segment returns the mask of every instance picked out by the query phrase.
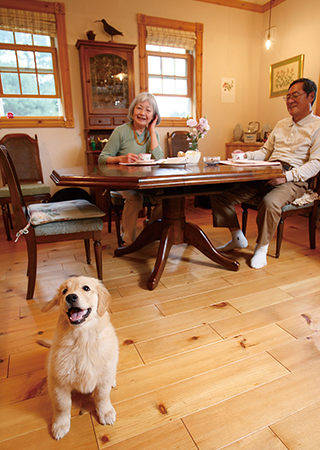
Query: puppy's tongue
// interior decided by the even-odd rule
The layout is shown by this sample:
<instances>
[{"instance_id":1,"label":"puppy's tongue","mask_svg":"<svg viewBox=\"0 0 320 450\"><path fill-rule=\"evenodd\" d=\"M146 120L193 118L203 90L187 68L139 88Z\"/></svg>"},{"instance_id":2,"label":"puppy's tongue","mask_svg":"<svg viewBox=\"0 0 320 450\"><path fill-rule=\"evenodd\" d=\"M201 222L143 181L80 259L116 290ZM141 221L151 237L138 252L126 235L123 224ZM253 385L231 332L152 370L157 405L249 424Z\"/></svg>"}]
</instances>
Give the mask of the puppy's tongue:
<instances>
[{"instance_id":1,"label":"puppy's tongue","mask_svg":"<svg viewBox=\"0 0 320 450\"><path fill-rule=\"evenodd\" d=\"M69 313L70 321L73 322L81 320L88 312L88 310L82 310L78 308L72 308Z\"/></svg>"}]
</instances>

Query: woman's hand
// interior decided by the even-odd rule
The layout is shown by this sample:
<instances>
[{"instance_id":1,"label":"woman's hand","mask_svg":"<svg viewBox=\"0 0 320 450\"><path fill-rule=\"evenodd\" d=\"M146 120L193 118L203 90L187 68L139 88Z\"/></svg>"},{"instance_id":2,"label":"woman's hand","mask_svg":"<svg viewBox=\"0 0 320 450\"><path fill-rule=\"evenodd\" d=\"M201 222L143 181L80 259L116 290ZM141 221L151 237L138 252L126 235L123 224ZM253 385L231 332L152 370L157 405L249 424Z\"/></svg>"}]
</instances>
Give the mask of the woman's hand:
<instances>
[{"instance_id":1,"label":"woman's hand","mask_svg":"<svg viewBox=\"0 0 320 450\"><path fill-rule=\"evenodd\" d=\"M158 119L158 115L157 114L153 117L155 118L149 123L148 128L150 134L151 136L151 133L155 131L155 127Z\"/></svg>"},{"instance_id":2,"label":"woman's hand","mask_svg":"<svg viewBox=\"0 0 320 450\"><path fill-rule=\"evenodd\" d=\"M116 156L115 157L109 156L107 159L106 163L109 164L127 163L131 163L137 161L138 159L138 155L131 153L126 154L128 155Z\"/></svg>"},{"instance_id":3,"label":"woman's hand","mask_svg":"<svg viewBox=\"0 0 320 450\"><path fill-rule=\"evenodd\" d=\"M152 152L158 145L159 145L156 134L155 127L158 119L158 115L156 114L153 120L149 123L148 128L148 132L149 130L151 140L150 144L150 148Z\"/></svg>"},{"instance_id":4,"label":"woman's hand","mask_svg":"<svg viewBox=\"0 0 320 450\"><path fill-rule=\"evenodd\" d=\"M119 158L119 162L126 163L132 163L137 161L138 159L138 155L132 153L128 153L127 155L120 156Z\"/></svg>"}]
</instances>

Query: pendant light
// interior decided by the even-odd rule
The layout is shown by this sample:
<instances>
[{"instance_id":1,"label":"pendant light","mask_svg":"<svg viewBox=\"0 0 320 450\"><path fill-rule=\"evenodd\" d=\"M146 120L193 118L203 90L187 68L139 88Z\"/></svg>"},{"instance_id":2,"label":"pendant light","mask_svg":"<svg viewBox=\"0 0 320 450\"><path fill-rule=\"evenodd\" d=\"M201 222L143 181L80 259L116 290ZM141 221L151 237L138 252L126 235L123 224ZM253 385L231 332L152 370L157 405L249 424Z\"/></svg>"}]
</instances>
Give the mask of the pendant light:
<instances>
[{"instance_id":1,"label":"pendant light","mask_svg":"<svg viewBox=\"0 0 320 450\"><path fill-rule=\"evenodd\" d=\"M266 43L266 47L268 51L271 46L271 36L270 32L271 28L271 17L272 1L274 0L270 0L270 4L269 17L269 26L268 35Z\"/></svg>"}]
</instances>

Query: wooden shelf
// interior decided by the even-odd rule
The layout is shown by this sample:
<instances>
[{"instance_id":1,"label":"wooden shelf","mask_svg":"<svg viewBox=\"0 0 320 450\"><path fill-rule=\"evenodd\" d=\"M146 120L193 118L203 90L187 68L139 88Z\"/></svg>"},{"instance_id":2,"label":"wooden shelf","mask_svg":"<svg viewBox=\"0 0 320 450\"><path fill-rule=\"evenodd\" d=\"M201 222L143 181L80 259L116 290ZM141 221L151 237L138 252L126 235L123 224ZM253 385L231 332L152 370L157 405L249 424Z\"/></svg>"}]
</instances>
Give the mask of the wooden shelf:
<instances>
[{"instance_id":1,"label":"wooden shelf","mask_svg":"<svg viewBox=\"0 0 320 450\"><path fill-rule=\"evenodd\" d=\"M263 146L263 142L250 143L236 142L230 142L232 143L227 143L225 144L226 148L226 158L231 158L231 155L234 150L239 149L245 152L248 151L253 151L257 150Z\"/></svg>"}]
</instances>

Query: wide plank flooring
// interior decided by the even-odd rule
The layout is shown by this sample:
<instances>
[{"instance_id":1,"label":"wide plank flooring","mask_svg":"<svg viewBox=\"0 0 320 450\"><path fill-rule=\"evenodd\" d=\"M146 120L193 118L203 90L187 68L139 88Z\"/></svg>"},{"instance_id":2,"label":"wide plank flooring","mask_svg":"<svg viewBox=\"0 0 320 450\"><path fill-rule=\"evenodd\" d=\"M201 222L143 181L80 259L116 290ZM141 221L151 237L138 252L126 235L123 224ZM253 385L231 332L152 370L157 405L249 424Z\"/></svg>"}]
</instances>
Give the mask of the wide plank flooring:
<instances>
[{"instance_id":1,"label":"wide plank flooring","mask_svg":"<svg viewBox=\"0 0 320 450\"><path fill-rule=\"evenodd\" d=\"M116 246L115 225L110 235L106 225L102 235L104 283L111 295L110 315L119 340L120 353L116 386L110 396L118 414L115 426L102 426L97 422L92 395L73 394L71 431L58 443L51 436L52 411L47 391L45 366L48 349L37 345L37 339L52 339L58 316L57 308L41 313L42 306L53 297L58 286L68 277L80 275L96 276L95 265L86 265L83 242L79 241L38 246L38 272L34 300L26 301L26 247L23 237L17 243L6 241L2 221L0 225L0 390L0 449L47 450L57 448L75 450L307 450L320 449L320 250L309 250L308 219L302 215L286 219L280 259L275 259L275 238L269 246L268 266L258 270L251 269L248 264L255 245L256 229L254 212L250 210L247 235L250 247L228 254L240 262L240 271L231 272L213 263L192 246L182 245L173 247L159 285L153 292L146 289L146 282L154 264L158 243L153 243L136 253L119 258L112 256ZM215 246L224 243L229 239L229 231L222 229L213 229L210 210L187 206L186 218L202 227ZM142 217L138 223L138 233L142 228ZM316 241L320 249L320 232Z\"/></svg>"}]
</instances>

